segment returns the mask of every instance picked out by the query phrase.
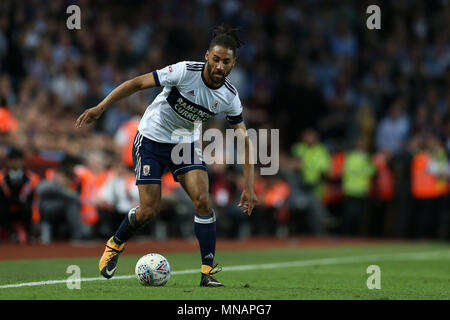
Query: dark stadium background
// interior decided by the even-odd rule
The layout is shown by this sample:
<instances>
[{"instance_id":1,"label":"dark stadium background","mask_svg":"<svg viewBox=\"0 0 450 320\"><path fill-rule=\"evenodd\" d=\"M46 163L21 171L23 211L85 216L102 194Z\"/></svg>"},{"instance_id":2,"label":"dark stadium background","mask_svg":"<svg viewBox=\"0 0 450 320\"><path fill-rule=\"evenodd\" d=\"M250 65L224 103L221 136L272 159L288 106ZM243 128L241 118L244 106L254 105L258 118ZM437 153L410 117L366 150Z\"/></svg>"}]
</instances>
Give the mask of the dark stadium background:
<instances>
[{"instance_id":1,"label":"dark stadium background","mask_svg":"<svg viewBox=\"0 0 450 320\"><path fill-rule=\"evenodd\" d=\"M376 237L450 240L449 174L450 130L450 6L448 1L256 1L101 1L57 1L1 0L0 5L0 162L3 183L10 167L23 158L31 184L26 196L12 198L0 187L0 242L43 242L74 237L62 215L51 218L44 229L39 214L38 181L52 178L52 170L63 169L65 188L79 194L87 210L95 210L94 219L83 221L83 240L107 238L122 219L123 213L115 204L102 201L96 188L111 171L128 179L132 173L122 161L122 150L115 139L119 128L142 113L159 91L154 89L138 93L110 108L94 126L77 130L73 124L80 113L98 103L115 87L126 80L182 60L203 61L213 26L223 23L239 28L244 45L238 52L238 63L229 77L240 93L248 128L280 129L280 170L276 176L256 176L255 188L261 203L249 219L236 208L240 193L240 166L213 166L209 167L212 197L219 214L219 237L242 238L257 235L285 237L289 235L343 235ZM163 193L164 203L160 217L140 233L144 237L191 237L193 210L183 192L166 177ZM66 8L74 3L81 8L81 30L66 29ZM381 8L381 30L368 30L366 8L374 3ZM322 145L321 151L298 160L305 139ZM307 181L300 169L318 170L317 176ZM207 126L226 129L225 120L220 117ZM333 160L321 169L315 166L328 156ZM352 192L354 181L362 181L362 191ZM345 160L353 155L357 164L345 167ZM70 170L75 163L78 169L74 175Z\"/></svg>"}]
</instances>

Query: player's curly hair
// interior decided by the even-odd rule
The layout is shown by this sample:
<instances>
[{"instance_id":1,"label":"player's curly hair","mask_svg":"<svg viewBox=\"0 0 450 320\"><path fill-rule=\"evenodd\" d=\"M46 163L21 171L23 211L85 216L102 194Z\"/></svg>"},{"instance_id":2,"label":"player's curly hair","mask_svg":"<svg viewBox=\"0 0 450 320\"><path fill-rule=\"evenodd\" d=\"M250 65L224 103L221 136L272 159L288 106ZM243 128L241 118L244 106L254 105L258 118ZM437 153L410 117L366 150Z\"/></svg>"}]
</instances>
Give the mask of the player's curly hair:
<instances>
[{"instance_id":1,"label":"player's curly hair","mask_svg":"<svg viewBox=\"0 0 450 320\"><path fill-rule=\"evenodd\" d=\"M236 55L236 51L243 43L243 41L239 39L237 32L240 30L237 28L233 28L227 25L221 24L223 25L218 26L213 29L213 38L210 43L209 50L211 50L214 46L219 45L232 50L235 56Z\"/></svg>"}]
</instances>

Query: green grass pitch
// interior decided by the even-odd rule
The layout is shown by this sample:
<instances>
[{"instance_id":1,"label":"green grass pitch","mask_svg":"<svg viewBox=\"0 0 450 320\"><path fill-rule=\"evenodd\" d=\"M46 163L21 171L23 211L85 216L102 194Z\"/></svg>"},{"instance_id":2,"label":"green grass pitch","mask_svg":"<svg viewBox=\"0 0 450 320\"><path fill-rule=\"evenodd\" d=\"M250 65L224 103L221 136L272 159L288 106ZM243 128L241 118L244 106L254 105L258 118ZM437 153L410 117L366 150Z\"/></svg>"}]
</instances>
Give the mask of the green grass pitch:
<instances>
[{"instance_id":1,"label":"green grass pitch","mask_svg":"<svg viewBox=\"0 0 450 320\"><path fill-rule=\"evenodd\" d=\"M448 300L450 296L450 245L446 243L418 243L414 244L340 246L332 247L284 248L264 250L217 251L216 259L224 269L216 277L227 286L223 288L199 288L200 277L199 270L199 256L198 252L170 253L159 252L169 260L173 274L165 287L145 287L140 285L136 279L131 277L134 273L134 268L139 256L124 255L120 258L115 278L108 280L101 280L97 267L98 258L46 259L7 261L0 261L0 299L62 299L66 300L79 299L109 299L204 300L209 299L216 300L332 300L337 299L368 300L393 299ZM80 289L68 289L65 280L72 275L65 272L70 265L80 266L81 276ZM373 275L367 272L369 265L377 265L380 269L380 281L381 289L368 289L366 280ZM36 281L61 280L63 283L34 285ZM7 287L11 285L33 282L32 286Z\"/></svg>"}]
</instances>

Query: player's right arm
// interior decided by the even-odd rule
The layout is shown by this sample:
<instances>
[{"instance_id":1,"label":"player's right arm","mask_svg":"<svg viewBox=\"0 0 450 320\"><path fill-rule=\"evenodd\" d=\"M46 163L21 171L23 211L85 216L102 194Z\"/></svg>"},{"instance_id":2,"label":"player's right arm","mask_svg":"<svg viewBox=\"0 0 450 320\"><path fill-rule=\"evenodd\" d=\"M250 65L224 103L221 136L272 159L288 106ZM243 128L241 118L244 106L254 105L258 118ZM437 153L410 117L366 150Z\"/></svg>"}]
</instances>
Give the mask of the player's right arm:
<instances>
[{"instance_id":1,"label":"player's right arm","mask_svg":"<svg viewBox=\"0 0 450 320\"><path fill-rule=\"evenodd\" d=\"M126 81L117 87L96 106L86 110L80 115L76 121L76 127L80 128L85 125L88 125L93 122L100 118L104 111L111 105L124 98L129 96L137 91L146 89L156 87L157 85L154 75L154 73L148 73Z\"/></svg>"}]
</instances>

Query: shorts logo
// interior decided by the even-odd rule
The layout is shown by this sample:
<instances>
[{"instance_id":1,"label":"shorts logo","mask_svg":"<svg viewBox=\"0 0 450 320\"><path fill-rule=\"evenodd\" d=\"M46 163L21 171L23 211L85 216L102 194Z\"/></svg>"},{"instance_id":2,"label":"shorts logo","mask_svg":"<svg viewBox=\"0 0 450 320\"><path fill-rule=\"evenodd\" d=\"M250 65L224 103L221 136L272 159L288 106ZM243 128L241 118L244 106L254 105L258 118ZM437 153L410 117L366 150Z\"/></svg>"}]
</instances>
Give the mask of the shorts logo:
<instances>
[{"instance_id":1,"label":"shorts logo","mask_svg":"<svg viewBox=\"0 0 450 320\"><path fill-rule=\"evenodd\" d=\"M144 165L143 168L143 176L148 176L150 173L150 165Z\"/></svg>"}]
</instances>

